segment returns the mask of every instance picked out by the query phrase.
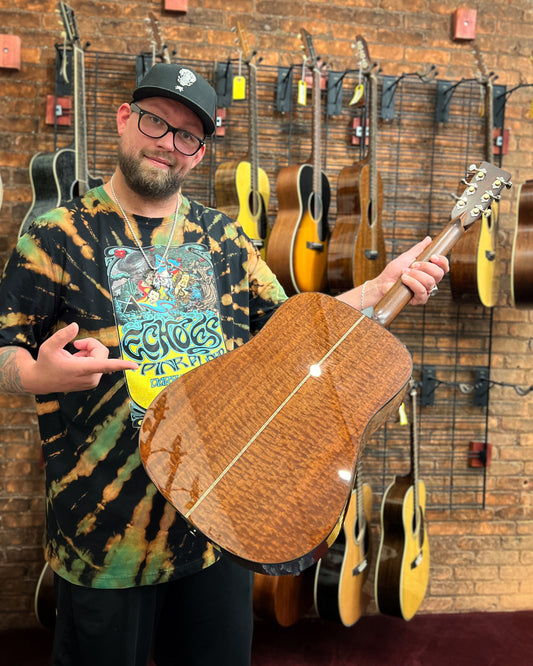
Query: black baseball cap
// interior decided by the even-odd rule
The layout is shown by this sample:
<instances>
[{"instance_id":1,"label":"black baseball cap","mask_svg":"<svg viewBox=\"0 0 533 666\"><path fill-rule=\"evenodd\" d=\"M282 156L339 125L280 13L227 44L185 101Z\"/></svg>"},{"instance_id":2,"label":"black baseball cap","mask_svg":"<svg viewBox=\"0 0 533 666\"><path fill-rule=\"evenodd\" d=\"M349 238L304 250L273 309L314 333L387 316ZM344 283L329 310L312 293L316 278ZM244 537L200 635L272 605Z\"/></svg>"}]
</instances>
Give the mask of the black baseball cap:
<instances>
[{"instance_id":1,"label":"black baseball cap","mask_svg":"<svg viewBox=\"0 0 533 666\"><path fill-rule=\"evenodd\" d=\"M176 100L185 105L197 114L203 123L205 134L210 136L215 130L215 117L217 102L217 96L215 91L208 81L191 68L174 63L156 63L149 70L137 86L133 93L133 103L148 97L164 97Z\"/></svg>"}]
</instances>

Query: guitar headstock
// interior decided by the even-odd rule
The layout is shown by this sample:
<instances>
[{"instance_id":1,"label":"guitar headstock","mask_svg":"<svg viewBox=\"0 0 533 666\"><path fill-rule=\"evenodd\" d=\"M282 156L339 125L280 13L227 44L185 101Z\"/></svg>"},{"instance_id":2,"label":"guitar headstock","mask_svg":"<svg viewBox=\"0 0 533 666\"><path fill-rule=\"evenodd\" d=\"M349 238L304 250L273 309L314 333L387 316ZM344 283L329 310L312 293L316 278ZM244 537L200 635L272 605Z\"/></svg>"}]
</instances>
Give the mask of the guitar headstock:
<instances>
[{"instance_id":1,"label":"guitar headstock","mask_svg":"<svg viewBox=\"0 0 533 666\"><path fill-rule=\"evenodd\" d=\"M472 51L474 55L479 71L479 77L481 82L484 83L490 82L491 78L493 77L494 73L488 71L483 55L477 44L473 43L472 46Z\"/></svg>"},{"instance_id":2,"label":"guitar headstock","mask_svg":"<svg viewBox=\"0 0 533 666\"><path fill-rule=\"evenodd\" d=\"M359 65L362 73L366 75L369 75L374 67L375 66L370 57L368 46L366 40L360 35L356 36L355 50L359 61Z\"/></svg>"},{"instance_id":3,"label":"guitar headstock","mask_svg":"<svg viewBox=\"0 0 533 666\"><path fill-rule=\"evenodd\" d=\"M501 199L501 193L504 188L509 189L512 185L510 180L511 174L492 164L484 161L479 166L473 165L469 168L467 175L461 182L465 185L463 193L457 200L452 212L452 219L460 217L462 225L465 230L484 214L488 212L493 201Z\"/></svg>"},{"instance_id":4,"label":"guitar headstock","mask_svg":"<svg viewBox=\"0 0 533 666\"><path fill-rule=\"evenodd\" d=\"M302 28L300 36L306 55L306 57L310 64L313 69L318 67L318 59L315 51L312 37L309 32Z\"/></svg>"},{"instance_id":5,"label":"guitar headstock","mask_svg":"<svg viewBox=\"0 0 533 666\"><path fill-rule=\"evenodd\" d=\"M163 41L160 30L158 19L153 12L149 12L150 29L154 46L154 51L157 56L160 57L161 61L169 64L171 61L167 46Z\"/></svg>"},{"instance_id":6,"label":"guitar headstock","mask_svg":"<svg viewBox=\"0 0 533 666\"><path fill-rule=\"evenodd\" d=\"M249 44L247 31L238 20L236 24L237 39L242 56L242 58L248 65L256 54L256 51L251 48Z\"/></svg>"},{"instance_id":7,"label":"guitar headstock","mask_svg":"<svg viewBox=\"0 0 533 666\"><path fill-rule=\"evenodd\" d=\"M71 46L80 44L80 39L75 14L71 7L67 4L63 2L59 2L59 9L66 34L67 43Z\"/></svg>"}]
</instances>

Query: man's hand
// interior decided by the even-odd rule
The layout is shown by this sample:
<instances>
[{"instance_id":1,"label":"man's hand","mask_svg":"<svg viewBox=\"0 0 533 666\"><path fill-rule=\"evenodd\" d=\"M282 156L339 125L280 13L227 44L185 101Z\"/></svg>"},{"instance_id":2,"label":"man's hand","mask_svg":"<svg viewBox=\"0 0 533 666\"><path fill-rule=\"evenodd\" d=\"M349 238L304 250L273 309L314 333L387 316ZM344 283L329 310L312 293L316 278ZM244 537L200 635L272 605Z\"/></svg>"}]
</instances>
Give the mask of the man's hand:
<instances>
[{"instance_id":1,"label":"man's hand","mask_svg":"<svg viewBox=\"0 0 533 666\"><path fill-rule=\"evenodd\" d=\"M95 338L74 339L80 329L75 322L58 331L41 345L35 362L27 350L15 347L6 347L1 349L0 364L4 378L9 377L10 385L3 381L4 390L41 394L89 390L95 388L99 383L102 375L129 369L134 370L139 367L134 362L108 358L110 350ZM71 342L78 351L72 354L65 349L66 345Z\"/></svg>"},{"instance_id":2,"label":"man's hand","mask_svg":"<svg viewBox=\"0 0 533 666\"><path fill-rule=\"evenodd\" d=\"M446 257L439 255L431 256L430 261L416 262L416 258L431 244L431 237L427 237L389 263L382 272L375 280L377 289L381 293L381 297L391 288L398 278L413 292L413 297L410 302L413 305L420 305L426 303L434 289L449 270L449 263Z\"/></svg>"}]
</instances>

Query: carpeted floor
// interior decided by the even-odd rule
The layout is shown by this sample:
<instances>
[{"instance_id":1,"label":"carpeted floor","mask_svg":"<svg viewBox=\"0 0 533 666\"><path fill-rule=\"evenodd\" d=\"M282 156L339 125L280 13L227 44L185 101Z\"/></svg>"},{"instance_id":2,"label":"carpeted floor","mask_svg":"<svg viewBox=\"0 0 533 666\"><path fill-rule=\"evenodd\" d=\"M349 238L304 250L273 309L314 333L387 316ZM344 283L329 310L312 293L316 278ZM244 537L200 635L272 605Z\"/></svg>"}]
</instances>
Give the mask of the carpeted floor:
<instances>
[{"instance_id":1,"label":"carpeted floor","mask_svg":"<svg viewBox=\"0 0 533 666\"><path fill-rule=\"evenodd\" d=\"M252 666L530 666L533 662L533 611L508 613L476 613L445 615L418 615L409 622L385 616L364 616L351 629L318 619L306 618L287 628L262 621L257 621L252 662ZM44 629L0 631L0 663L9 666L49 666L50 633Z\"/></svg>"}]
</instances>

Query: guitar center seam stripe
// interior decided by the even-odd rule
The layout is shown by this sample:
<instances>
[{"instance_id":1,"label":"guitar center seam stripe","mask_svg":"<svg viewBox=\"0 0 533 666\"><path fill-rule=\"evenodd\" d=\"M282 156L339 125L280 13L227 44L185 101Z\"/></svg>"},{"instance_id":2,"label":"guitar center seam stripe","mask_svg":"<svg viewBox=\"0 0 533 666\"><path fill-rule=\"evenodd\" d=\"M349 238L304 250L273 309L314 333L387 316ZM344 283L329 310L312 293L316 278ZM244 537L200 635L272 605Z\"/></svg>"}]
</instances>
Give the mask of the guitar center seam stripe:
<instances>
[{"instance_id":1,"label":"guitar center seam stripe","mask_svg":"<svg viewBox=\"0 0 533 666\"><path fill-rule=\"evenodd\" d=\"M238 454L232 459L224 469L196 501L184 517L188 520L191 515L245 453L267 427L307 381L312 376L309 372L283 401L252 437L242 448ZM361 315L361 317L353 324L347 330L329 350L316 365L321 366L339 346L366 317L365 315Z\"/></svg>"}]
</instances>

